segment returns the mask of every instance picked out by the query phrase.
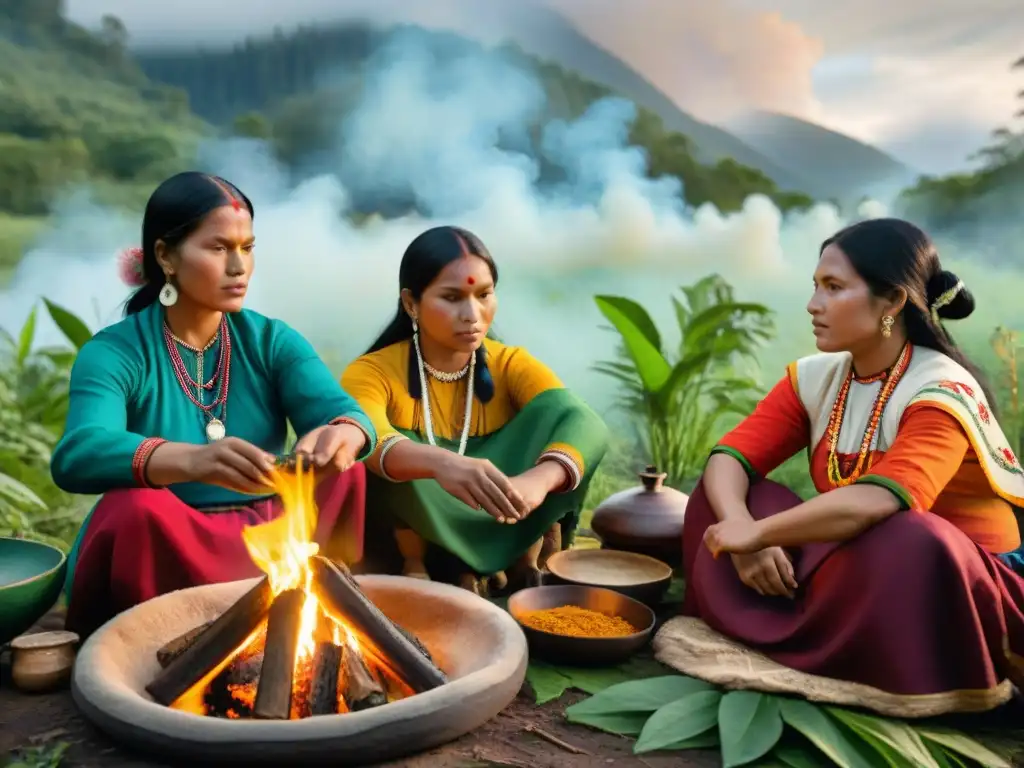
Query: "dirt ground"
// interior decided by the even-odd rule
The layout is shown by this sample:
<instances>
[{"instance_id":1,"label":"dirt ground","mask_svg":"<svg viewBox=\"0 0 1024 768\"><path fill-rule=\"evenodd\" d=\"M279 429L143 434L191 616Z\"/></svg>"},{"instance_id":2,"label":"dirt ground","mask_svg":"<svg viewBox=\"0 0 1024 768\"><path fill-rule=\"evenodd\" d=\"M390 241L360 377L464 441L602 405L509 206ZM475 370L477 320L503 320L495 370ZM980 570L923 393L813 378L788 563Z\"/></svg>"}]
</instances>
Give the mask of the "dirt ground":
<instances>
[{"instance_id":1,"label":"dirt ground","mask_svg":"<svg viewBox=\"0 0 1024 768\"><path fill-rule=\"evenodd\" d=\"M717 751L636 757L632 753L632 740L566 723L561 711L567 706L583 697L571 694L541 707L536 706L528 690L524 690L514 702L494 719L477 730L446 746L418 756L378 765L382 768L484 768L488 766L495 768L577 768L603 766L615 768L712 768L721 764ZM32 696L21 694L11 685L8 658L0 658L0 765L11 752L65 742L71 744L60 765L64 768L151 768L176 764L124 751L80 716L68 691ZM62 628L64 618L56 611L44 618L35 629L41 631ZM38 762L39 768L50 768L50 763Z\"/></svg>"}]
</instances>

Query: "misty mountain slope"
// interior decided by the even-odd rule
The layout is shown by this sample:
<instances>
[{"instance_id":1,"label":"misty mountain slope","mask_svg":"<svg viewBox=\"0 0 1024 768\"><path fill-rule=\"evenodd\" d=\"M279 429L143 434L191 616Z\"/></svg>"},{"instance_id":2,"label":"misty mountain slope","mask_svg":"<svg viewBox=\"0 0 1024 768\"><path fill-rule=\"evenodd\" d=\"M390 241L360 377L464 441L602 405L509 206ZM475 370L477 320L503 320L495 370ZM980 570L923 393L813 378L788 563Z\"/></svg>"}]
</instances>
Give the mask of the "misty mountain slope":
<instances>
[{"instance_id":1,"label":"misty mountain slope","mask_svg":"<svg viewBox=\"0 0 1024 768\"><path fill-rule=\"evenodd\" d=\"M525 51L558 64L607 87L658 115L667 129L686 135L695 143L698 159L710 163L729 157L742 164L761 170L783 189L801 190L809 193L820 192L811 188L799 170L801 165L780 162L762 153L724 129L702 122L685 112L666 95L627 63L577 30L571 22L552 10L534 6L500 20L510 38Z\"/></svg>"},{"instance_id":2,"label":"misty mountain slope","mask_svg":"<svg viewBox=\"0 0 1024 768\"><path fill-rule=\"evenodd\" d=\"M828 190L827 197L846 200L869 194L880 194L904 188L919 176L918 172L880 150L848 136L797 118L776 113L759 111L750 113L727 123L727 128L772 161L788 168L798 168L800 176L806 180L805 188L817 192Z\"/></svg>"},{"instance_id":3,"label":"misty mountain slope","mask_svg":"<svg viewBox=\"0 0 1024 768\"><path fill-rule=\"evenodd\" d=\"M727 158L766 173L782 190L809 191L801 176L765 157L724 130L699 121L683 111L635 70L576 30L570 22L549 9L528 5L519 7L497 6L481 10L467 7L467 20L482 12L480 24L491 30L501 29L500 40L511 42L526 54L550 62L606 88L659 116L667 130L684 134L694 143L696 159L711 163ZM263 109L282 97L316 87L325 72L356 69L391 29L357 20L333 21L299 31L307 44L301 56L287 57L285 66L255 100L245 89L228 88L219 93L196 92L196 72L236 72L242 77L254 75L267 81L257 61L258 50L268 45L288 47L295 34L279 34L268 40L253 40L229 50L160 49L148 48L135 51L136 58L151 78L191 90L193 109L208 119L225 123L240 112ZM431 30L434 35L454 34L483 42L474 22L449 31Z\"/></svg>"}]
</instances>

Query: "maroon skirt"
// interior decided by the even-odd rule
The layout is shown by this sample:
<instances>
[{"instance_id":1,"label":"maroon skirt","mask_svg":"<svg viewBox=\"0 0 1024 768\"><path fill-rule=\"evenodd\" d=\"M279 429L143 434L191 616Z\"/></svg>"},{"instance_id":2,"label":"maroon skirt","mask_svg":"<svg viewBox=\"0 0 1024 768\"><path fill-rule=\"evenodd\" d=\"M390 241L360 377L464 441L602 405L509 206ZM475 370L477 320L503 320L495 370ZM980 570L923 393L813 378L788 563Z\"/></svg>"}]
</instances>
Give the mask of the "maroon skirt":
<instances>
[{"instance_id":1,"label":"maroon skirt","mask_svg":"<svg viewBox=\"0 0 1024 768\"><path fill-rule=\"evenodd\" d=\"M899 512L848 542L808 545L790 550L799 587L795 599L760 595L741 582L728 555L714 559L702 540L707 527L717 521L700 483L689 500L683 534L683 551L686 588L683 613L701 619L713 629L793 669L818 676L864 684L893 694L912 696L955 692L990 691L1008 678L1020 687L1024 652L1024 580L940 516L916 511ZM791 490L765 479L751 486L747 507L757 520L796 506L802 501Z\"/></svg>"},{"instance_id":2,"label":"maroon skirt","mask_svg":"<svg viewBox=\"0 0 1024 768\"><path fill-rule=\"evenodd\" d=\"M183 588L255 577L261 574L244 545L241 532L245 527L271 521L283 511L277 497L238 510L205 512L192 508L167 489L125 489L105 493L93 511L82 539L70 589L66 628L84 637L122 611L157 596ZM362 553L366 479L364 464L358 463L344 473L322 480L315 491L319 514L315 539L325 554L351 563L360 559Z\"/></svg>"}]
</instances>

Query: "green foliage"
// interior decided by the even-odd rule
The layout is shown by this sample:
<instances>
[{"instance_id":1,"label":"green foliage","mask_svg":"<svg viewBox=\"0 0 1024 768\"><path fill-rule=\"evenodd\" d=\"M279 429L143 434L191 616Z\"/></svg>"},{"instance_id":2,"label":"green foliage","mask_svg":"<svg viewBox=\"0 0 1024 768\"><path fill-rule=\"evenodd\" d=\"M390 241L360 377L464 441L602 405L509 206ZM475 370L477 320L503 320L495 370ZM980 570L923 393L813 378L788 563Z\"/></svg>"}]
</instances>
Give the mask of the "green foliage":
<instances>
[{"instance_id":1,"label":"green foliage","mask_svg":"<svg viewBox=\"0 0 1024 768\"><path fill-rule=\"evenodd\" d=\"M189 113L187 98L181 91L149 82L126 55L123 24L111 17L104 19L102 30L96 35L69 23L44 1L40 10L29 13L5 5L0 11L0 81L0 211L29 216L46 215L57 193L68 185L84 181L121 183L145 181L149 186L187 164L205 127Z\"/></svg>"},{"instance_id":2,"label":"green foliage","mask_svg":"<svg viewBox=\"0 0 1024 768\"><path fill-rule=\"evenodd\" d=\"M1019 199L1024 186L1024 132L1003 127L993 132L990 144L980 149L973 158L981 164L975 172L953 174L943 177L924 176L915 185L904 191L901 201L909 215L927 224L936 231L951 230L963 225L976 224L979 218L998 221L1016 219L1019 213ZM1017 95L1024 100L1024 89ZM1024 109L1017 113L1018 117L1024 116Z\"/></svg>"},{"instance_id":3,"label":"green foliage","mask_svg":"<svg viewBox=\"0 0 1024 768\"><path fill-rule=\"evenodd\" d=\"M63 493L53 485L49 471L50 455L63 428L67 412L69 375L77 351L91 336L91 332L82 320L62 307L44 299L43 305L51 318L73 347L33 348L36 333L37 309L32 309L17 337L0 329L0 486L0 536L25 536L50 542L66 549L78 526L88 500Z\"/></svg>"},{"instance_id":4,"label":"green foliage","mask_svg":"<svg viewBox=\"0 0 1024 768\"><path fill-rule=\"evenodd\" d=\"M720 747L724 768L749 765L768 765L801 768L835 765L845 768L873 768L883 764L895 768L940 768L975 765L985 768L1010 768L1007 760L975 740L959 732L918 721L911 723L830 706L819 706L804 700L751 691L724 691L698 679L678 674L615 684L566 709L566 718L571 722L635 738L634 753Z\"/></svg>"},{"instance_id":5,"label":"green foliage","mask_svg":"<svg viewBox=\"0 0 1024 768\"><path fill-rule=\"evenodd\" d=\"M590 694L595 694L611 686L632 680L662 676L668 669L652 659L643 657L636 657L618 666L593 668L552 666L538 661L531 661L527 671L526 679L532 689L536 703L540 705L559 699L567 690L574 689Z\"/></svg>"},{"instance_id":6,"label":"green foliage","mask_svg":"<svg viewBox=\"0 0 1024 768\"><path fill-rule=\"evenodd\" d=\"M759 391L758 382L744 374L744 365L749 366L762 344L773 337L774 327L770 310L760 304L735 302L733 289L721 276L713 274L688 287L681 287L682 297L672 299L681 340L675 350L668 350L648 312L637 302L617 296L596 296L597 306L622 339L617 360L596 364L596 370L618 381L622 388L622 406L639 419L641 440L648 461L667 474L669 484L678 487L697 476L717 436L721 418L730 413L745 415L754 407Z\"/></svg>"}]
</instances>

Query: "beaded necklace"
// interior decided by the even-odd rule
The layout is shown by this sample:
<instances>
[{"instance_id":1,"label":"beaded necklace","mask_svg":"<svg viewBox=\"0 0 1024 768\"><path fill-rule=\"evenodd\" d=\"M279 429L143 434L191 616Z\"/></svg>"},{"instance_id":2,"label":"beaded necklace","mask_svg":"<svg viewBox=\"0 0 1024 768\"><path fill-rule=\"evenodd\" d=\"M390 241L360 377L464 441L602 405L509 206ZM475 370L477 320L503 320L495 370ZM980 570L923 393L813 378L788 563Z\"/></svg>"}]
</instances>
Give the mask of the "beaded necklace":
<instances>
[{"instance_id":1,"label":"beaded necklace","mask_svg":"<svg viewBox=\"0 0 1024 768\"><path fill-rule=\"evenodd\" d=\"M474 393L475 354L471 354L468 366L461 371L450 374L438 371L427 364L423 357L420 346L418 332L414 330L413 343L417 359L419 376L421 388L421 404L427 441L432 446L436 446L430 401L426 378L428 371L433 378L448 383L459 380L468 374L468 378L463 426L459 442L458 454L463 456L467 447L471 424ZM450 378L442 378L441 374L445 376Z\"/></svg>"},{"instance_id":2,"label":"beaded necklace","mask_svg":"<svg viewBox=\"0 0 1024 768\"><path fill-rule=\"evenodd\" d=\"M900 380L908 368L912 353L911 345L906 343L896 362L890 370L859 381L866 383L883 380L883 383L875 400L854 466L849 474L844 476L840 464L838 453L839 439L845 415L850 388L856 377L852 367L839 391L831 412L826 432L829 447L827 461L828 478L833 487L842 487L854 483L870 466L871 446L880 423L882 414Z\"/></svg>"},{"instance_id":3,"label":"beaded necklace","mask_svg":"<svg viewBox=\"0 0 1024 768\"><path fill-rule=\"evenodd\" d=\"M175 337L166 322L163 329L165 343L179 386L193 404L199 408L208 419L205 425L205 432L208 440L213 443L226 437L225 419L229 386L231 341L226 318L222 318L218 334L202 349L189 345ZM222 340L217 366L209 381L203 381L204 373L203 369L204 355L218 339ZM197 376L193 379L186 366L178 349L179 345L197 355ZM221 383L219 394L212 403L205 403L205 392L211 390L219 379ZM219 418L213 414L213 410L220 407Z\"/></svg>"}]
</instances>

